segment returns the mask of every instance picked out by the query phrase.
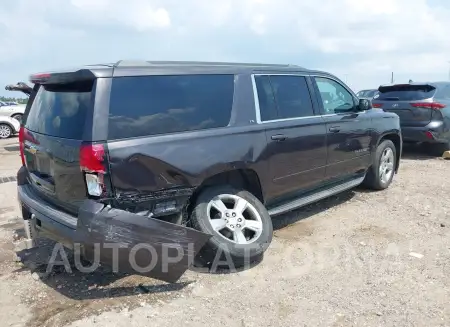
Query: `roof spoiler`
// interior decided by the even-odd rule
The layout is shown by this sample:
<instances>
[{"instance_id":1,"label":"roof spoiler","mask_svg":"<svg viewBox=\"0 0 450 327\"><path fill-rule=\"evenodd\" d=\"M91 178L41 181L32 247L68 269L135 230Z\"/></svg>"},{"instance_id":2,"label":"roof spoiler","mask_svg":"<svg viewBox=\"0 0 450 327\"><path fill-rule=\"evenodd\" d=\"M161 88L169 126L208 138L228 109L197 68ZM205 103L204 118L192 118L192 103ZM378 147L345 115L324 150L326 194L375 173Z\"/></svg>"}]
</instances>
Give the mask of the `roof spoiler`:
<instances>
[{"instance_id":1,"label":"roof spoiler","mask_svg":"<svg viewBox=\"0 0 450 327\"><path fill-rule=\"evenodd\" d=\"M92 80L96 77L92 71L88 69L81 69L76 71L62 72L51 72L39 73L31 75L29 79L32 83L45 84L50 84L69 83L81 81Z\"/></svg>"},{"instance_id":2,"label":"roof spoiler","mask_svg":"<svg viewBox=\"0 0 450 327\"><path fill-rule=\"evenodd\" d=\"M430 84L426 83L413 83L411 84L398 84L382 85L377 89L382 93L390 91L402 91L406 90L413 91L424 91L428 92L434 90L436 87Z\"/></svg>"}]
</instances>

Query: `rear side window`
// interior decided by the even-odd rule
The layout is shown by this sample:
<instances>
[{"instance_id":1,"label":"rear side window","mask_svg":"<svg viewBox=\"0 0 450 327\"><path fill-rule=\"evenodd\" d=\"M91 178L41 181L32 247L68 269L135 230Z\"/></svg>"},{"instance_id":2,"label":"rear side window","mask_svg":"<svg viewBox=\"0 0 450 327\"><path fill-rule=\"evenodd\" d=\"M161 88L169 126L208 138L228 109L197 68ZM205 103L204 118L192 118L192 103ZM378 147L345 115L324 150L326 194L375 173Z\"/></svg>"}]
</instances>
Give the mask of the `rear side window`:
<instances>
[{"instance_id":1,"label":"rear side window","mask_svg":"<svg viewBox=\"0 0 450 327\"><path fill-rule=\"evenodd\" d=\"M307 83L306 78L302 76L284 75L272 75L270 76L255 76L256 83L260 108L261 118L262 121L313 116L314 114L312 102Z\"/></svg>"},{"instance_id":2,"label":"rear side window","mask_svg":"<svg viewBox=\"0 0 450 327\"><path fill-rule=\"evenodd\" d=\"M109 139L119 139L169 133L224 127L229 124L233 102L234 86L234 75L172 75L168 76L120 77L113 79L110 100L109 123Z\"/></svg>"},{"instance_id":3,"label":"rear side window","mask_svg":"<svg viewBox=\"0 0 450 327\"><path fill-rule=\"evenodd\" d=\"M410 85L397 85L384 87L380 87L378 96L375 97L375 100L386 101L414 101L427 99L433 97L436 91L434 87L430 85Z\"/></svg>"},{"instance_id":4,"label":"rear side window","mask_svg":"<svg viewBox=\"0 0 450 327\"><path fill-rule=\"evenodd\" d=\"M26 115L25 127L30 130L39 133L56 137L81 140L83 135L87 114L92 114L93 102L93 97L92 90L94 81L80 82L65 84L41 85L39 88L29 111Z\"/></svg>"}]
</instances>

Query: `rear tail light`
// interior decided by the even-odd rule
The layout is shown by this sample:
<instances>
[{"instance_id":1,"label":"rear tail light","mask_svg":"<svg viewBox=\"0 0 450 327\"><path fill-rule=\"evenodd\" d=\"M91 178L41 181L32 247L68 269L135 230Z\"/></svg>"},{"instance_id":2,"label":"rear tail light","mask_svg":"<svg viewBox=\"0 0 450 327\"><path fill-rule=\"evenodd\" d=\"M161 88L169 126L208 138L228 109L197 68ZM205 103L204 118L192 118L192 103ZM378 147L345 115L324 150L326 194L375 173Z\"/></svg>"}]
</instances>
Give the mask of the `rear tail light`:
<instances>
[{"instance_id":1,"label":"rear tail light","mask_svg":"<svg viewBox=\"0 0 450 327\"><path fill-rule=\"evenodd\" d=\"M372 103L372 107L375 108L382 108L382 104L380 103Z\"/></svg>"},{"instance_id":2,"label":"rear tail light","mask_svg":"<svg viewBox=\"0 0 450 327\"><path fill-rule=\"evenodd\" d=\"M84 172L87 189L89 195L98 197L103 195L105 191L104 176L106 172L106 157L105 146L102 144L89 144L85 143L81 145L80 152L80 169Z\"/></svg>"},{"instance_id":3,"label":"rear tail light","mask_svg":"<svg viewBox=\"0 0 450 327\"><path fill-rule=\"evenodd\" d=\"M428 139L433 140L434 138L434 134L433 136L432 132L428 131L425 133L425 135Z\"/></svg>"},{"instance_id":4,"label":"rear tail light","mask_svg":"<svg viewBox=\"0 0 450 327\"><path fill-rule=\"evenodd\" d=\"M26 129L22 126L21 125L19 132L19 142L20 154L22 162L22 164L24 167L26 163L25 156L25 141L27 141L32 144L39 145L39 143L31 133Z\"/></svg>"},{"instance_id":5,"label":"rear tail light","mask_svg":"<svg viewBox=\"0 0 450 327\"><path fill-rule=\"evenodd\" d=\"M25 136L25 131L24 127L21 127L19 131L19 139L20 153L22 164L22 166L25 166L24 146Z\"/></svg>"},{"instance_id":6,"label":"rear tail light","mask_svg":"<svg viewBox=\"0 0 450 327\"><path fill-rule=\"evenodd\" d=\"M411 107L412 106L416 108L425 108L429 109L440 110L446 107L446 105L436 102L425 102L423 103L411 103Z\"/></svg>"}]
</instances>

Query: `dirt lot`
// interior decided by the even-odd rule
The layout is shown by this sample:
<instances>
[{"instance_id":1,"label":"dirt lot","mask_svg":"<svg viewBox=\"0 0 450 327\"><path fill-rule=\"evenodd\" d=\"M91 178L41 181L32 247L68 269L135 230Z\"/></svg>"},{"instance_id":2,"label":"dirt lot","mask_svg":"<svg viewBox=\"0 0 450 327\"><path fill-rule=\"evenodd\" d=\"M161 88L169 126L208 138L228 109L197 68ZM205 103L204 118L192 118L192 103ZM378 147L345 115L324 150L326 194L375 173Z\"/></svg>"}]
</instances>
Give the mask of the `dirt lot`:
<instances>
[{"instance_id":1,"label":"dirt lot","mask_svg":"<svg viewBox=\"0 0 450 327\"><path fill-rule=\"evenodd\" d=\"M415 150L408 150L404 156L400 173L389 190L376 193L358 189L339 195L276 219L274 223L276 230L274 239L262 263L250 270L233 274L203 274L189 271L178 284L167 284L143 277L115 275L106 271L86 275L74 271L70 273L55 271L46 277L38 263L50 254L51 245L44 242L40 252L18 263L13 260L15 251L21 242L15 242L23 233L16 201L16 183L10 179L0 179L0 319L2 326L125 326L197 326L206 324L214 326L450 326L450 172L450 161L425 156ZM13 176L19 164L16 138L0 143L0 177Z\"/></svg>"}]
</instances>

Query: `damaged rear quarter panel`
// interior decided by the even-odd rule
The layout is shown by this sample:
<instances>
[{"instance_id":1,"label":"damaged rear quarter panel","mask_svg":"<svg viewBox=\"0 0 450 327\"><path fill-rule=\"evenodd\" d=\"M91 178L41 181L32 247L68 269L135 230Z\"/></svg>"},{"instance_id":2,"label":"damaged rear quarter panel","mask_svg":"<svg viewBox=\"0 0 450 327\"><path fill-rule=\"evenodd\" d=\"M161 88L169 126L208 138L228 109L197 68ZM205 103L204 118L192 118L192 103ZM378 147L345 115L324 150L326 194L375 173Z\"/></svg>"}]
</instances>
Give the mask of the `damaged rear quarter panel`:
<instances>
[{"instance_id":1,"label":"damaged rear quarter panel","mask_svg":"<svg viewBox=\"0 0 450 327\"><path fill-rule=\"evenodd\" d=\"M223 172L239 169L254 169L259 176L263 185L265 181L267 168L267 161L264 155L266 147L266 138L263 127L257 125L233 127L165 135L160 135L143 138L112 142L108 143L111 169L111 179L117 193L137 192L141 194L147 194L166 189L181 188L196 188L207 178Z\"/></svg>"}]
</instances>

